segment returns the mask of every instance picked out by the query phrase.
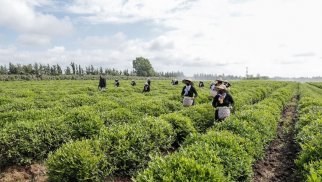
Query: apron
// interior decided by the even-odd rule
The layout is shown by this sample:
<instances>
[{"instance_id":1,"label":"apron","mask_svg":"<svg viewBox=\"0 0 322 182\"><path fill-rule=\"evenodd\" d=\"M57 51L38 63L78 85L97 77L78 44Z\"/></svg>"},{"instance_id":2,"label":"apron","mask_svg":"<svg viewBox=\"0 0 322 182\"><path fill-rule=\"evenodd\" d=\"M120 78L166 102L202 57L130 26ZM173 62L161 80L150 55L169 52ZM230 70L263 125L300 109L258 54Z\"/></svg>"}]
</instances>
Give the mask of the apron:
<instances>
[{"instance_id":1,"label":"apron","mask_svg":"<svg viewBox=\"0 0 322 182\"><path fill-rule=\"evenodd\" d=\"M218 109L218 118L220 119L224 119L230 116L230 111L229 107L220 107L216 108Z\"/></svg>"},{"instance_id":2,"label":"apron","mask_svg":"<svg viewBox=\"0 0 322 182\"><path fill-rule=\"evenodd\" d=\"M183 99L183 106L192 106L193 102L193 101L192 97L186 97L186 95Z\"/></svg>"}]
</instances>

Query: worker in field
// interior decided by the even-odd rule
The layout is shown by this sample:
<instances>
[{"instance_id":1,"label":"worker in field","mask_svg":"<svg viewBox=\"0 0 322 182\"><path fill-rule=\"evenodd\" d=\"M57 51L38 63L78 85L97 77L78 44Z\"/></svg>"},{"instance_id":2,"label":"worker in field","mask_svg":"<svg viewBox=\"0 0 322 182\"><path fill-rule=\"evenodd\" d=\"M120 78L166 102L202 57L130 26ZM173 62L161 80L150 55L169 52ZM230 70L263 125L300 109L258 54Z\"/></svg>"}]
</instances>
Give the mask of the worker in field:
<instances>
[{"instance_id":1,"label":"worker in field","mask_svg":"<svg viewBox=\"0 0 322 182\"><path fill-rule=\"evenodd\" d=\"M215 81L214 83L213 81L210 85L210 95L212 98L216 96L217 94L217 90Z\"/></svg>"},{"instance_id":2,"label":"worker in field","mask_svg":"<svg viewBox=\"0 0 322 182\"><path fill-rule=\"evenodd\" d=\"M118 79L116 79L114 85L115 87L119 87L120 85L120 83Z\"/></svg>"},{"instance_id":3,"label":"worker in field","mask_svg":"<svg viewBox=\"0 0 322 182\"><path fill-rule=\"evenodd\" d=\"M147 80L148 85L150 86L151 85L151 81L149 77Z\"/></svg>"},{"instance_id":4,"label":"worker in field","mask_svg":"<svg viewBox=\"0 0 322 182\"><path fill-rule=\"evenodd\" d=\"M133 79L131 82L131 86L136 86L136 83Z\"/></svg>"},{"instance_id":5,"label":"worker in field","mask_svg":"<svg viewBox=\"0 0 322 182\"><path fill-rule=\"evenodd\" d=\"M223 83L226 87L227 91L229 91L231 86L231 85L228 81L224 81Z\"/></svg>"},{"instance_id":6,"label":"worker in field","mask_svg":"<svg viewBox=\"0 0 322 182\"><path fill-rule=\"evenodd\" d=\"M221 79L217 79L215 85L217 87L223 84L223 80L220 78Z\"/></svg>"},{"instance_id":7,"label":"worker in field","mask_svg":"<svg viewBox=\"0 0 322 182\"><path fill-rule=\"evenodd\" d=\"M193 83L191 79L185 79L182 81L185 85L182 90L181 95L181 96L185 97L183 99L183 106L189 107L190 106L194 105L195 103L195 99L198 95L197 91L196 90L193 85Z\"/></svg>"},{"instance_id":8,"label":"worker in field","mask_svg":"<svg viewBox=\"0 0 322 182\"><path fill-rule=\"evenodd\" d=\"M145 84L142 92L150 92L150 86L147 81Z\"/></svg>"},{"instance_id":9,"label":"worker in field","mask_svg":"<svg viewBox=\"0 0 322 182\"><path fill-rule=\"evenodd\" d=\"M223 80L221 79L217 79L216 81L211 83L210 88L210 97L215 97L217 95L218 91L218 87L223 84Z\"/></svg>"},{"instance_id":10,"label":"worker in field","mask_svg":"<svg viewBox=\"0 0 322 182\"><path fill-rule=\"evenodd\" d=\"M234 104L234 101L232 96L228 93L227 94L227 89L225 85L221 84L223 85L221 85L217 87L218 91L218 93L214 98L212 104L212 105L215 109L215 121L222 121L226 119L226 118L230 116L230 111L232 108Z\"/></svg>"},{"instance_id":11,"label":"worker in field","mask_svg":"<svg viewBox=\"0 0 322 182\"><path fill-rule=\"evenodd\" d=\"M100 75L98 88L99 88L100 91L104 91L106 88L106 79L104 78Z\"/></svg>"},{"instance_id":12,"label":"worker in field","mask_svg":"<svg viewBox=\"0 0 322 182\"><path fill-rule=\"evenodd\" d=\"M179 83L177 79L173 79L175 80L172 80L172 85L178 85L178 83Z\"/></svg>"},{"instance_id":13,"label":"worker in field","mask_svg":"<svg viewBox=\"0 0 322 182\"><path fill-rule=\"evenodd\" d=\"M199 88L203 88L204 86L204 82L203 81L199 81Z\"/></svg>"}]
</instances>

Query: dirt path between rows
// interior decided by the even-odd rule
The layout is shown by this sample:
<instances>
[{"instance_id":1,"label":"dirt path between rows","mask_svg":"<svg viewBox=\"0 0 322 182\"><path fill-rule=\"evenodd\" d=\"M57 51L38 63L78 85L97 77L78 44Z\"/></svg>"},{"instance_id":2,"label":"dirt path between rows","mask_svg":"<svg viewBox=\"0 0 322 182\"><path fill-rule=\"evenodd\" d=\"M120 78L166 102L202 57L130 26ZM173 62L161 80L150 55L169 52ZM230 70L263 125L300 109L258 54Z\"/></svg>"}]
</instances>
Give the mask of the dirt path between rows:
<instances>
[{"instance_id":1,"label":"dirt path between rows","mask_svg":"<svg viewBox=\"0 0 322 182\"><path fill-rule=\"evenodd\" d=\"M294 127L297 120L297 107L299 96L295 96L292 100L286 107L284 110L278 126L277 137L270 144L266 152L264 159L257 161L254 166L254 175L253 182L297 182L301 180L296 174L296 167L294 161L297 155L298 151L298 147L294 139L295 131Z\"/></svg>"}]
</instances>

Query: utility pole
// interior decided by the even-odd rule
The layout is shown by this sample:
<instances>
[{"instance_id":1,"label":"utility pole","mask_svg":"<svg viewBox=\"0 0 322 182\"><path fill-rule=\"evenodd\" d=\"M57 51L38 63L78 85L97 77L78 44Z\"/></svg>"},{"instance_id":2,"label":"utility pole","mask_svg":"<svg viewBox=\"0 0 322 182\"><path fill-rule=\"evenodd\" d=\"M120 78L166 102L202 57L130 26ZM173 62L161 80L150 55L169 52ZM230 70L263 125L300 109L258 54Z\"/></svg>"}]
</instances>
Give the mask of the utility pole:
<instances>
[{"instance_id":1,"label":"utility pole","mask_svg":"<svg viewBox=\"0 0 322 182\"><path fill-rule=\"evenodd\" d=\"M248 79L248 67L246 67L246 79Z\"/></svg>"}]
</instances>

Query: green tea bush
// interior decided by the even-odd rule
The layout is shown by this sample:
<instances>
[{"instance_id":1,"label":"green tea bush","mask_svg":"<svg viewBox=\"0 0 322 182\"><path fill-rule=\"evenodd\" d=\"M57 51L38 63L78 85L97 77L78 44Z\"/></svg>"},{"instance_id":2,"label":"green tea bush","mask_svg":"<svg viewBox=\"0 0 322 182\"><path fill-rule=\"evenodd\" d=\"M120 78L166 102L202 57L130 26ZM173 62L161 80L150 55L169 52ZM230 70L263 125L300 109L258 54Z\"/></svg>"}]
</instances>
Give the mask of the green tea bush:
<instances>
[{"instance_id":1,"label":"green tea bush","mask_svg":"<svg viewBox=\"0 0 322 182\"><path fill-rule=\"evenodd\" d=\"M167 108L168 112L173 112L182 110L184 108L181 102L180 102L173 100L164 100L163 103L166 108Z\"/></svg>"},{"instance_id":2,"label":"green tea bush","mask_svg":"<svg viewBox=\"0 0 322 182\"><path fill-rule=\"evenodd\" d=\"M113 110L119 108L120 106L119 104L113 101L109 100L105 100L102 98L99 102L94 105L95 110L97 110L99 112L104 112Z\"/></svg>"},{"instance_id":3,"label":"green tea bush","mask_svg":"<svg viewBox=\"0 0 322 182\"><path fill-rule=\"evenodd\" d=\"M252 164L254 161L253 157L249 154L254 154L254 149L251 143L247 140L243 138L228 131L210 131L203 135L199 134L187 139L183 146L196 145L201 145L208 144L213 150L217 151L217 156L221 159L221 163L224 167L224 172L226 176L230 176L235 181L249 181L251 178L253 173L252 168Z\"/></svg>"},{"instance_id":4,"label":"green tea bush","mask_svg":"<svg viewBox=\"0 0 322 182\"><path fill-rule=\"evenodd\" d=\"M301 149L301 151L296 162L297 165L302 167L306 164L310 162L322 159L322 134L320 133L316 135L310 135L313 137L309 139L307 138L303 140L306 143L300 143Z\"/></svg>"},{"instance_id":5,"label":"green tea bush","mask_svg":"<svg viewBox=\"0 0 322 182\"><path fill-rule=\"evenodd\" d=\"M104 162L105 157L103 153L100 148L99 142L95 140L84 140L65 144L54 153L49 155L46 164L48 171L49 181L59 181L63 182L78 181L86 181L90 182L95 181L103 181L104 178L103 173L105 172L100 169L104 169L106 164Z\"/></svg>"},{"instance_id":6,"label":"green tea bush","mask_svg":"<svg viewBox=\"0 0 322 182\"><path fill-rule=\"evenodd\" d=\"M192 122L194 126L198 132L202 132L206 131L206 129L213 125L214 121L214 112L215 114L213 107L209 104L205 104L201 105L197 105L190 107L184 109L179 112L180 113L185 116L191 119Z\"/></svg>"},{"instance_id":7,"label":"green tea bush","mask_svg":"<svg viewBox=\"0 0 322 182\"><path fill-rule=\"evenodd\" d=\"M88 106L87 106L76 108L66 113L65 119L64 119L66 124L67 124L71 127L73 138L77 139L82 138L90 138L98 134L101 128L104 127L104 123L95 112L92 108Z\"/></svg>"},{"instance_id":8,"label":"green tea bush","mask_svg":"<svg viewBox=\"0 0 322 182\"><path fill-rule=\"evenodd\" d=\"M222 165L220 163L223 161L217 156L218 152L211 146L207 144L193 145L183 149L179 152L165 157L155 157L151 163L150 161L148 168L142 172L141 172L135 177L134 181L147 181L152 182L167 181L171 182L182 181L207 181L212 182L231 181L228 177L224 175L224 170Z\"/></svg>"},{"instance_id":9,"label":"green tea bush","mask_svg":"<svg viewBox=\"0 0 322 182\"><path fill-rule=\"evenodd\" d=\"M65 98L62 99L62 104L67 107L78 107L88 105L92 105L96 103L97 103L97 99L96 101L94 97L92 97L82 94L78 94L80 95L70 95Z\"/></svg>"},{"instance_id":10,"label":"green tea bush","mask_svg":"<svg viewBox=\"0 0 322 182\"><path fill-rule=\"evenodd\" d=\"M110 171L110 174L106 175L133 175L137 170L145 167L150 159L149 154L155 153L170 148L172 143L174 142L174 137L175 135L171 125L167 122L161 119L149 117L140 122L129 124L118 124L102 130L98 138L99 141L101 141L103 150L106 156L106 160L108 164L106 171Z\"/></svg>"},{"instance_id":11,"label":"green tea bush","mask_svg":"<svg viewBox=\"0 0 322 182\"><path fill-rule=\"evenodd\" d=\"M164 104L162 100L153 100L155 99L151 100L138 101L134 104L129 107L133 110L136 110L136 112L144 113L149 116L153 116L157 117L162 114L168 113L169 111L169 110Z\"/></svg>"},{"instance_id":12,"label":"green tea bush","mask_svg":"<svg viewBox=\"0 0 322 182\"><path fill-rule=\"evenodd\" d=\"M5 104L0 106L0 113L5 112L20 111L24 111L34 108L35 104L34 103L27 100L21 99L16 99L12 101L12 103Z\"/></svg>"},{"instance_id":13,"label":"green tea bush","mask_svg":"<svg viewBox=\"0 0 322 182\"><path fill-rule=\"evenodd\" d=\"M233 117L232 117L230 118L229 118L224 122L219 123L214 126L213 129L221 131L223 130L227 130L233 133L246 139L250 146L251 145L253 149L254 147L254 151L249 151L249 154L256 158L262 157L264 153L264 149L267 139L263 139L267 136L263 136L261 132L257 130L255 126L257 124L253 122L249 122L246 120L241 120L237 118Z\"/></svg>"},{"instance_id":14,"label":"green tea bush","mask_svg":"<svg viewBox=\"0 0 322 182\"><path fill-rule=\"evenodd\" d=\"M296 125L297 133L296 140L300 146L301 150L295 162L296 163L303 178L303 180L313 182L322 180L322 142L322 118L321 120L322 112L322 100L321 98L322 94L322 90L312 86L301 85L301 98L299 106L299 111L300 115L299 120Z\"/></svg>"},{"instance_id":15,"label":"green tea bush","mask_svg":"<svg viewBox=\"0 0 322 182\"><path fill-rule=\"evenodd\" d=\"M169 114L161 115L160 117L164 120L170 123L172 126L176 135L175 140L175 145L178 145L184 141L187 136L193 133L195 133L197 132L193 125L191 120L189 119L191 118L186 117L181 114L175 113L171 113Z\"/></svg>"},{"instance_id":16,"label":"green tea bush","mask_svg":"<svg viewBox=\"0 0 322 182\"><path fill-rule=\"evenodd\" d=\"M72 132L68 126L59 118L55 118L48 120L42 120L33 122L29 122L19 121L15 123L9 123L0 129L0 166L6 166L16 164L22 165L26 164L30 164L32 162L40 161L46 158L48 153L56 149L66 142L72 139Z\"/></svg>"},{"instance_id":17,"label":"green tea bush","mask_svg":"<svg viewBox=\"0 0 322 182\"><path fill-rule=\"evenodd\" d=\"M139 120L139 118L138 116L133 114L130 110L123 108L118 108L113 110L104 112L99 114L101 119L103 120L106 126L113 124L131 123L133 123Z\"/></svg>"},{"instance_id":18,"label":"green tea bush","mask_svg":"<svg viewBox=\"0 0 322 182\"><path fill-rule=\"evenodd\" d=\"M313 162L305 165L304 167L307 172L308 170L308 172L305 177L308 182L318 182L322 181L322 160L318 160L320 161Z\"/></svg>"}]
</instances>

